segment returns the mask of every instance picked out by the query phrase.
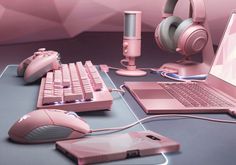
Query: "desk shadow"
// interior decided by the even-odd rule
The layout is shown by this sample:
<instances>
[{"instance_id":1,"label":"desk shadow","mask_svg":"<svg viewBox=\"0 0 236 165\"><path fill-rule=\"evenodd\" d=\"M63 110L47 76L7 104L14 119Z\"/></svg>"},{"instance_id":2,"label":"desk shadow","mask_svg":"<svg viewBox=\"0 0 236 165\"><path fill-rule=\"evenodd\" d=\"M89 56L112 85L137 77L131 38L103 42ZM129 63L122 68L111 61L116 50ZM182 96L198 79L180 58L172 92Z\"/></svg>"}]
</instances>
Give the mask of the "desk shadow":
<instances>
[{"instance_id":1,"label":"desk shadow","mask_svg":"<svg viewBox=\"0 0 236 165\"><path fill-rule=\"evenodd\" d=\"M41 78L31 83L28 83L24 82L25 87L26 86L39 85L41 84Z\"/></svg>"},{"instance_id":2,"label":"desk shadow","mask_svg":"<svg viewBox=\"0 0 236 165\"><path fill-rule=\"evenodd\" d=\"M20 143L13 141L10 137L6 137L8 138L5 138L5 141L8 143L16 145L23 146L23 145L26 146L36 146L40 145L41 146L46 145L44 146L55 144L55 142L50 142L36 143Z\"/></svg>"},{"instance_id":3,"label":"desk shadow","mask_svg":"<svg viewBox=\"0 0 236 165\"><path fill-rule=\"evenodd\" d=\"M77 158L76 158L67 152L65 152L61 150L55 148L54 150L59 156L63 155L64 159L67 159L65 160L69 161L70 164L77 164Z\"/></svg>"},{"instance_id":4,"label":"desk shadow","mask_svg":"<svg viewBox=\"0 0 236 165\"><path fill-rule=\"evenodd\" d=\"M41 84L41 79L36 80L36 81L31 83L27 83L24 81L24 77L16 76L18 75L13 75L12 77L17 79L18 80L17 83L19 85L26 86L39 85Z\"/></svg>"},{"instance_id":5,"label":"desk shadow","mask_svg":"<svg viewBox=\"0 0 236 165\"><path fill-rule=\"evenodd\" d=\"M165 153L167 157L170 156L177 156L183 153L180 151L176 151L178 152ZM180 145L180 150L181 148L181 143Z\"/></svg>"},{"instance_id":6,"label":"desk shadow","mask_svg":"<svg viewBox=\"0 0 236 165\"><path fill-rule=\"evenodd\" d=\"M78 112L76 113L80 116L84 116L84 117L88 116L97 117L106 117L110 116L110 111L112 110L108 110L106 109L104 110L93 111L85 112Z\"/></svg>"}]
</instances>

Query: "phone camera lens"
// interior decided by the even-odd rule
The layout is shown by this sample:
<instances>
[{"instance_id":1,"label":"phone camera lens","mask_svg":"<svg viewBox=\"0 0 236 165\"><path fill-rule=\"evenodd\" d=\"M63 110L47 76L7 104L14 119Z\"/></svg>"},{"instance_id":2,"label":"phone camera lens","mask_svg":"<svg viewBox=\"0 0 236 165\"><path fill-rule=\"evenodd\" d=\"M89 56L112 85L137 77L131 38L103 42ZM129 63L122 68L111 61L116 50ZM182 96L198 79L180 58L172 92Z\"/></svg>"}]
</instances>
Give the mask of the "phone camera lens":
<instances>
[{"instance_id":1,"label":"phone camera lens","mask_svg":"<svg viewBox=\"0 0 236 165\"><path fill-rule=\"evenodd\" d=\"M157 140L160 141L160 139L156 137L151 135L149 135L145 136L153 140Z\"/></svg>"}]
</instances>

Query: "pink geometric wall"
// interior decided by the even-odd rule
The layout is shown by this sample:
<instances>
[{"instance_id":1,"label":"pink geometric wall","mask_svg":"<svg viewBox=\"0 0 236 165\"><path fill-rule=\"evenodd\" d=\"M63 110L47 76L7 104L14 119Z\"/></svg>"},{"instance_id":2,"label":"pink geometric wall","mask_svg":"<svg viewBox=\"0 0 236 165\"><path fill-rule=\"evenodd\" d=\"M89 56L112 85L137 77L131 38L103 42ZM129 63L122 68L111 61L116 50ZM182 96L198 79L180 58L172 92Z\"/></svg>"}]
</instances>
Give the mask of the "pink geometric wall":
<instances>
[{"instance_id":1,"label":"pink geometric wall","mask_svg":"<svg viewBox=\"0 0 236 165\"><path fill-rule=\"evenodd\" d=\"M139 10L143 11L142 20L142 31L154 32L156 26L161 20L161 9L165 0L13 0L0 0L0 44L4 44L24 42L57 39L73 37L85 31L123 31L123 10ZM218 44L226 24L229 15L232 9L236 8L236 0L204 0L206 5L207 13L213 40L215 44ZM188 0L180 0L176 10L176 14L186 19L189 4Z\"/></svg>"}]
</instances>

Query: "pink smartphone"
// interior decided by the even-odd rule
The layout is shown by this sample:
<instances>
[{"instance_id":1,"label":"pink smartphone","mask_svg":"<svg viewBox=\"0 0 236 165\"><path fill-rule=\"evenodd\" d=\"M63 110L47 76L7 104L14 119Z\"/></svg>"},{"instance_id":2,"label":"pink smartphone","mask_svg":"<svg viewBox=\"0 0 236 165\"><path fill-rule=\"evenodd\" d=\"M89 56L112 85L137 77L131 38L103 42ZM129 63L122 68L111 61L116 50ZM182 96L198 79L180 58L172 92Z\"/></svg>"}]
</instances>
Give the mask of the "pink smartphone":
<instances>
[{"instance_id":1,"label":"pink smartphone","mask_svg":"<svg viewBox=\"0 0 236 165\"><path fill-rule=\"evenodd\" d=\"M98 136L91 136L80 139L75 140L61 141L56 142L56 148L64 154L70 158L75 161L80 165L94 163L106 162L109 161L126 159L136 157L140 157L144 156L157 154L169 152L174 152L179 150L180 144L168 138L154 132L150 131L141 131L139 132L132 132L123 134L119 134Z\"/></svg>"}]
</instances>

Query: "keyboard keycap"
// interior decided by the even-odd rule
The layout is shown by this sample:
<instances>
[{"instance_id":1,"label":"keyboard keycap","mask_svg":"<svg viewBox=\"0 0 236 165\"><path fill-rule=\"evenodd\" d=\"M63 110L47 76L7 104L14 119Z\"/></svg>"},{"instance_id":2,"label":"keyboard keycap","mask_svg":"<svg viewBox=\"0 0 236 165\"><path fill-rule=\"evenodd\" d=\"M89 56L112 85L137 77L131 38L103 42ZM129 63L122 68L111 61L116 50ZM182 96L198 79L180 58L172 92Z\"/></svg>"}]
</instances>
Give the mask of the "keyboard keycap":
<instances>
[{"instance_id":1,"label":"keyboard keycap","mask_svg":"<svg viewBox=\"0 0 236 165\"><path fill-rule=\"evenodd\" d=\"M200 84L194 83L161 83L160 85L165 89L175 98L183 104L184 106L189 107L226 107L233 106L233 105L222 98L218 97L213 93L205 87L198 85Z\"/></svg>"},{"instance_id":2,"label":"keyboard keycap","mask_svg":"<svg viewBox=\"0 0 236 165\"><path fill-rule=\"evenodd\" d=\"M47 73L46 77L42 79L37 107L40 108L51 108L62 109L71 111L72 110L77 112L86 111L108 109L110 109L112 101L112 97L109 91L105 85L102 79L95 66L89 61L84 65L80 62L65 64L61 64L61 68Z\"/></svg>"},{"instance_id":3,"label":"keyboard keycap","mask_svg":"<svg viewBox=\"0 0 236 165\"><path fill-rule=\"evenodd\" d=\"M54 73L54 85L62 86L62 75L61 70L55 70Z\"/></svg>"},{"instance_id":4,"label":"keyboard keycap","mask_svg":"<svg viewBox=\"0 0 236 165\"><path fill-rule=\"evenodd\" d=\"M62 64L61 68L62 70L62 81L63 87L69 87L70 85L70 76L69 69L67 64Z\"/></svg>"},{"instance_id":5,"label":"keyboard keycap","mask_svg":"<svg viewBox=\"0 0 236 165\"><path fill-rule=\"evenodd\" d=\"M62 101L61 96L49 95L44 95L43 100L43 104L55 104L53 103L58 102Z\"/></svg>"},{"instance_id":6,"label":"keyboard keycap","mask_svg":"<svg viewBox=\"0 0 236 165\"><path fill-rule=\"evenodd\" d=\"M94 90L101 90L103 86L102 81L98 72L94 66L91 61L86 61L85 64L85 66L90 77L91 82Z\"/></svg>"}]
</instances>

